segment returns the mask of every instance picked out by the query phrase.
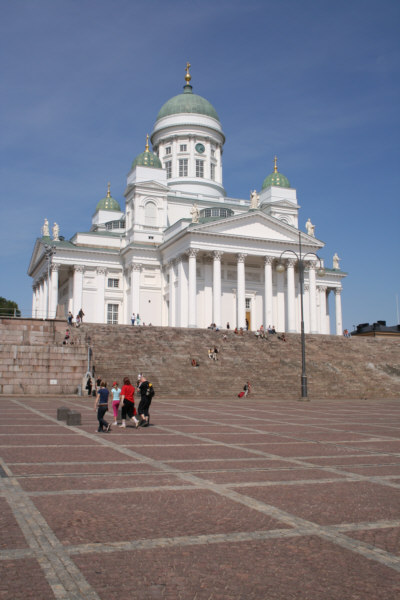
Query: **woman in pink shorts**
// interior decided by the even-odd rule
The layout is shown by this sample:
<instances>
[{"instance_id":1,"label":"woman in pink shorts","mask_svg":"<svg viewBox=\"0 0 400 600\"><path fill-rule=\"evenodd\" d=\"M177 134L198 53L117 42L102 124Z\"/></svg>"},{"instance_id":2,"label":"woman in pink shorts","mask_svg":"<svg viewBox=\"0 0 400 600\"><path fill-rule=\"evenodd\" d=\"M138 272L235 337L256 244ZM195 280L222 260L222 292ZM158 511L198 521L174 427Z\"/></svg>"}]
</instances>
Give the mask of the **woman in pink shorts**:
<instances>
[{"instance_id":1,"label":"woman in pink shorts","mask_svg":"<svg viewBox=\"0 0 400 600\"><path fill-rule=\"evenodd\" d=\"M113 385L111 390L112 400L112 405L114 417L114 425L117 425L118 409L119 409L120 399L121 390L118 386L118 382L113 382Z\"/></svg>"}]
</instances>

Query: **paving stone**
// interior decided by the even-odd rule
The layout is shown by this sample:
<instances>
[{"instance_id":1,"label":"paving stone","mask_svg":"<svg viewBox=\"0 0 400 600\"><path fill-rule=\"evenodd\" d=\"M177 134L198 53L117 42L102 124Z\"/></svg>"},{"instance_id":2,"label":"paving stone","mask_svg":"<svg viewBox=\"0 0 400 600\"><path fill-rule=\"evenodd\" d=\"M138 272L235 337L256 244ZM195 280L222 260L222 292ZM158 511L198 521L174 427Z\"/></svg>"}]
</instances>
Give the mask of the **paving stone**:
<instances>
[{"instance_id":1,"label":"paving stone","mask_svg":"<svg viewBox=\"0 0 400 600\"><path fill-rule=\"evenodd\" d=\"M17 600L57 598L83 600L167 599L176 600L359 600L400 598L400 453L390 453L400 440L400 402L382 400L361 402L324 400L307 403L253 399L239 420L241 405L219 398L155 398L151 426L143 430L113 428L110 434L98 434L92 398L67 398L64 405L81 413L85 424L78 429L56 419L57 397L0 398L2 419L0 426L0 600Z\"/></svg>"}]
</instances>

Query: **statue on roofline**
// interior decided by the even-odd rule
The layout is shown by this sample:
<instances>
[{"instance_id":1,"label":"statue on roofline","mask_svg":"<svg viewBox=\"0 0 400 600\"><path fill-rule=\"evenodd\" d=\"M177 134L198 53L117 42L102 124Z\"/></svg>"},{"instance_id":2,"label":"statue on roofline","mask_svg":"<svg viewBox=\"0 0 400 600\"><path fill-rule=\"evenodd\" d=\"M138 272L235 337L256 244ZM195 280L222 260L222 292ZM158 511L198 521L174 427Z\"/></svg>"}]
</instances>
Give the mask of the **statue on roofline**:
<instances>
[{"instance_id":1,"label":"statue on roofline","mask_svg":"<svg viewBox=\"0 0 400 600\"><path fill-rule=\"evenodd\" d=\"M54 223L52 230L53 237L53 241L59 241L59 227L57 223Z\"/></svg>"},{"instance_id":2,"label":"statue on roofline","mask_svg":"<svg viewBox=\"0 0 400 600\"><path fill-rule=\"evenodd\" d=\"M42 235L42 237L48 237L50 236L49 229L49 223L47 218L45 218L44 223L44 224L41 229Z\"/></svg>"},{"instance_id":3,"label":"statue on roofline","mask_svg":"<svg viewBox=\"0 0 400 600\"><path fill-rule=\"evenodd\" d=\"M315 237L315 225L313 225L310 219L309 217L305 225L306 226L307 234L313 237Z\"/></svg>"},{"instance_id":4,"label":"statue on roofline","mask_svg":"<svg viewBox=\"0 0 400 600\"><path fill-rule=\"evenodd\" d=\"M191 213L192 219L192 223L198 223L199 221L199 217L200 215L199 210L196 203L192 205Z\"/></svg>"},{"instance_id":5,"label":"statue on roofline","mask_svg":"<svg viewBox=\"0 0 400 600\"><path fill-rule=\"evenodd\" d=\"M259 196L256 190L252 190L250 196L250 209L256 209L258 208Z\"/></svg>"},{"instance_id":6,"label":"statue on roofline","mask_svg":"<svg viewBox=\"0 0 400 600\"><path fill-rule=\"evenodd\" d=\"M341 260L336 252L333 257L333 269L337 269L338 270L340 269L339 262Z\"/></svg>"}]
</instances>

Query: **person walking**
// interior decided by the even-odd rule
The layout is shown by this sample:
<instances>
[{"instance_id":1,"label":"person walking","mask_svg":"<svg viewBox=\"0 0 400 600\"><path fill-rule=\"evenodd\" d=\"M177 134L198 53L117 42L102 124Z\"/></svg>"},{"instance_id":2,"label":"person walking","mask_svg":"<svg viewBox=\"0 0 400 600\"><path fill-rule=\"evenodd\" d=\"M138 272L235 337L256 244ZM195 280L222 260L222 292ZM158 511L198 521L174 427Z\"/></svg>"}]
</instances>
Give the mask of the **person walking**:
<instances>
[{"instance_id":1,"label":"person walking","mask_svg":"<svg viewBox=\"0 0 400 600\"><path fill-rule=\"evenodd\" d=\"M247 381L243 388L244 390L244 396L247 397L247 395L251 393L251 386L250 381Z\"/></svg>"},{"instance_id":2,"label":"person walking","mask_svg":"<svg viewBox=\"0 0 400 600\"><path fill-rule=\"evenodd\" d=\"M92 380L90 375L87 376L87 380L86 387L88 396L91 396L92 392Z\"/></svg>"},{"instance_id":3,"label":"person walking","mask_svg":"<svg viewBox=\"0 0 400 600\"><path fill-rule=\"evenodd\" d=\"M135 388L131 383L129 378L125 377L123 381L124 384L121 390L120 401L123 402L121 414L122 420L120 427L126 428L126 415L135 422L135 426L138 427L139 421L134 417L135 411L134 396Z\"/></svg>"},{"instance_id":4,"label":"person walking","mask_svg":"<svg viewBox=\"0 0 400 600\"><path fill-rule=\"evenodd\" d=\"M112 405L114 417L114 425L118 424L117 420L118 418L118 411L120 403L120 398L121 390L119 387L117 382L113 382L113 385L111 390L112 398Z\"/></svg>"},{"instance_id":5,"label":"person walking","mask_svg":"<svg viewBox=\"0 0 400 600\"><path fill-rule=\"evenodd\" d=\"M107 432L111 431L111 426L104 418L105 413L108 411L108 403L109 391L107 388L107 382L102 381L96 397L94 408L97 410L97 416L99 423L97 432Z\"/></svg>"},{"instance_id":6,"label":"person walking","mask_svg":"<svg viewBox=\"0 0 400 600\"><path fill-rule=\"evenodd\" d=\"M154 392L153 387L151 383L147 381L146 377L142 374L140 381L139 388L141 398L138 409L138 415L140 419L139 425L143 427L149 426L150 420L149 410Z\"/></svg>"}]
</instances>

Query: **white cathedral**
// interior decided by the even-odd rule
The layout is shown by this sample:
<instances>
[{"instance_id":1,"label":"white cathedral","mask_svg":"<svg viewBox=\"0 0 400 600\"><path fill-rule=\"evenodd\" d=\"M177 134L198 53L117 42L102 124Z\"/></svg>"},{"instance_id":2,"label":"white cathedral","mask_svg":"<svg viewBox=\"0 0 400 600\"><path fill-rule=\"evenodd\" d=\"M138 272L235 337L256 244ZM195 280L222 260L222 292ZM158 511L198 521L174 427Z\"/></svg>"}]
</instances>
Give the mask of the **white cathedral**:
<instances>
[{"instance_id":1,"label":"white cathedral","mask_svg":"<svg viewBox=\"0 0 400 600\"><path fill-rule=\"evenodd\" d=\"M278 171L276 159L273 172L265 178L260 191L253 191L249 200L228 197L223 186L222 157L225 138L219 118L213 106L204 98L193 93L188 63L183 92L167 101L158 113L151 136L152 152L147 138L145 151L136 157L128 174L124 209L111 195L109 185L106 197L98 202L89 231L76 233L68 242L60 237L58 225L54 224L51 238L47 219L35 244L28 271L33 280L32 318L52 318L70 311L75 317L81 308L88 322L118 324L129 324L133 314L140 323L164 326L205 328L211 324L256 330L262 324L283 332L300 332L302 307L305 333L329 334L331 329L328 295L334 292L335 328L337 336L342 334L341 281L346 275L339 267L339 257L335 254L332 268L326 268L316 254L325 244L316 238L313 224L308 219L305 233L299 230L296 190L291 187L287 178Z\"/></svg>"}]
</instances>

